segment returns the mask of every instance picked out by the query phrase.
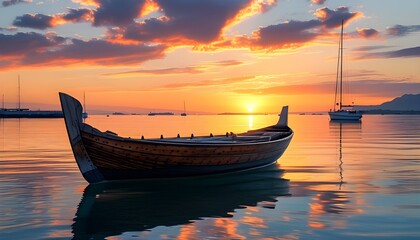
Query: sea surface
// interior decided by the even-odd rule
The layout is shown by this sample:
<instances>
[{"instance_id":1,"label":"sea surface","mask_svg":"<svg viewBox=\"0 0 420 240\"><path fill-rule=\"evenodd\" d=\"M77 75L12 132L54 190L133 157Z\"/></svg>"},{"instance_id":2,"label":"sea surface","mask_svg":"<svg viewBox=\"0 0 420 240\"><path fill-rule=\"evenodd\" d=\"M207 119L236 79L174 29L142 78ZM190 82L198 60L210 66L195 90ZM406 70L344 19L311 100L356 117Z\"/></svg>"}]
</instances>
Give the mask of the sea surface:
<instances>
[{"instance_id":1,"label":"sea surface","mask_svg":"<svg viewBox=\"0 0 420 240\"><path fill-rule=\"evenodd\" d=\"M0 119L0 239L203 239L420 239L420 116L388 115L365 115L360 123L340 123L330 122L327 115L293 115L289 115L289 124L295 134L290 146L276 164L262 169L222 175L168 180L152 180L113 182L89 185L82 177L72 155L63 119ZM179 133L183 136L195 135L220 134L227 132L239 132L275 124L278 117L274 115L236 116L207 115L171 116L142 116L136 115L110 116L92 115L86 121L103 131L110 130L124 136L135 138L146 138L175 136Z\"/></svg>"}]
</instances>

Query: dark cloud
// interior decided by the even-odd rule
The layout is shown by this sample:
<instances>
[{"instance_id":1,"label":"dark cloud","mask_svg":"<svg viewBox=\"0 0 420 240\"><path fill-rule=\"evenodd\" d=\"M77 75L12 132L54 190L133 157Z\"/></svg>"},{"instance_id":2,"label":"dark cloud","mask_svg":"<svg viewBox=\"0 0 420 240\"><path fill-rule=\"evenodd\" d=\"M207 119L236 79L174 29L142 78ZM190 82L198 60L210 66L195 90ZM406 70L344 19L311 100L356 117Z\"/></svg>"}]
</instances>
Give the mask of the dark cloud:
<instances>
[{"instance_id":1,"label":"dark cloud","mask_svg":"<svg viewBox=\"0 0 420 240\"><path fill-rule=\"evenodd\" d=\"M379 32L376 30L372 28L361 28L363 29L358 29L357 31L357 35L362 38L368 39L369 38L375 38L379 37Z\"/></svg>"},{"instance_id":2,"label":"dark cloud","mask_svg":"<svg viewBox=\"0 0 420 240\"><path fill-rule=\"evenodd\" d=\"M387 28L387 35L392 36L397 36L395 37L401 36L405 36L411 33L420 31L420 25L411 25L407 26L401 25L395 25L395 26Z\"/></svg>"},{"instance_id":3,"label":"dark cloud","mask_svg":"<svg viewBox=\"0 0 420 240\"><path fill-rule=\"evenodd\" d=\"M343 20L345 24L346 23L350 20L356 17L361 16L361 13L357 12L349 12L349 8L347 7L339 7L335 10L332 10L328 8L324 7L325 8L318 9L316 10L315 15L322 23L325 28L335 28L340 27Z\"/></svg>"},{"instance_id":4,"label":"dark cloud","mask_svg":"<svg viewBox=\"0 0 420 240\"><path fill-rule=\"evenodd\" d=\"M61 18L66 21L69 22L78 22L84 20L90 19L93 14L93 11L89 9L70 9L72 8L68 9L68 13L62 15Z\"/></svg>"},{"instance_id":5,"label":"dark cloud","mask_svg":"<svg viewBox=\"0 0 420 240\"><path fill-rule=\"evenodd\" d=\"M22 63L35 65L40 64L46 64L61 65L83 63L87 63L95 65L117 65L136 64L153 59L162 58L166 47L162 45L155 45L151 46L143 44L131 45L123 45L111 43L103 40L99 40L95 39L87 41L73 39L71 43L50 51L38 52L33 52L25 56Z\"/></svg>"},{"instance_id":6,"label":"dark cloud","mask_svg":"<svg viewBox=\"0 0 420 240\"><path fill-rule=\"evenodd\" d=\"M94 26L121 26L129 24L134 22L133 20L139 16L141 9L145 2L145 0L96 0L96 3L100 6L96 10L94 16Z\"/></svg>"},{"instance_id":7,"label":"dark cloud","mask_svg":"<svg viewBox=\"0 0 420 240\"><path fill-rule=\"evenodd\" d=\"M2 62L0 67L2 68L22 65L30 66L43 65L43 66L50 65L60 66L74 64L109 65L125 65L138 64L146 61L163 57L167 47L163 45L151 45L141 44L129 45L125 44L123 45L95 39L85 41L60 37L53 33L48 33L45 35L33 33L17 33L13 35L0 34L0 52Z\"/></svg>"},{"instance_id":8,"label":"dark cloud","mask_svg":"<svg viewBox=\"0 0 420 240\"><path fill-rule=\"evenodd\" d=\"M93 11L89 9L73 9L69 8L67 13L52 15L52 16L41 14L24 14L26 15L16 17L13 23L14 26L20 27L24 27L36 29L44 30L48 28L52 28L59 24L64 24L70 22L74 22L87 21L92 19Z\"/></svg>"},{"instance_id":9,"label":"dark cloud","mask_svg":"<svg viewBox=\"0 0 420 240\"><path fill-rule=\"evenodd\" d=\"M408 93L417 93L420 88L420 83L412 82L401 80L360 80L351 82L351 90L352 95L363 95L373 97L382 96L391 96L400 95ZM238 93L265 95L269 94L278 95L296 95L319 94L330 94L334 92L335 86L335 82L320 82L322 83L308 84L304 84L268 87L269 88L239 89L234 91Z\"/></svg>"},{"instance_id":10,"label":"dark cloud","mask_svg":"<svg viewBox=\"0 0 420 240\"><path fill-rule=\"evenodd\" d=\"M121 29L124 37L132 40L145 41L158 41L162 40L176 42L181 44L186 43L209 43L218 39L223 29L229 22L233 20L240 11L251 4L252 0L233 0L227 1L223 0L203 1L188 0L180 1L170 1L158 0L157 3L160 7L165 17L145 19L145 22L132 24L125 29Z\"/></svg>"},{"instance_id":11,"label":"dark cloud","mask_svg":"<svg viewBox=\"0 0 420 240\"><path fill-rule=\"evenodd\" d=\"M33 1L31 0L5 0L2 2L2 6L5 7L7 7L21 3L29 3Z\"/></svg>"},{"instance_id":12,"label":"dark cloud","mask_svg":"<svg viewBox=\"0 0 420 240\"><path fill-rule=\"evenodd\" d=\"M0 54L4 56L4 55L9 56L14 56L26 54L26 53L36 51L41 51L44 49L51 47L55 47L65 42L64 38L53 35L49 35L45 36L38 33L31 32L29 33L18 33L11 35L0 34Z\"/></svg>"},{"instance_id":13,"label":"dark cloud","mask_svg":"<svg viewBox=\"0 0 420 240\"><path fill-rule=\"evenodd\" d=\"M305 21L290 21L265 27L261 27L250 36L246 36L236 37L234 40L221 43L218 47L249 47L255 49L262 49L269 50L300 47L320 37L329 36L328 29L335 28L341 26L341 18L347 23L362 14L358 12L349 12L349 9L345 7L340 7L335 10L331 10L327 8L320 9L315 13L316 19ZM359 35L363 34L373 36L375 34L373 29L359 34Z\"/></svg>"},{"instance_id":14,"label":"dark cloud","mask_svg":"<svg viewBox=\"0 0 420 240\"><path fill-rule=\"evenodd\" d=\"M318 34L312 30L317 27L319 27L321 23L316 20L311 20L303 22L297 21L292 21L288 22L261 28L257 31L258 38L254 44L264 48L286 48L299 46L303 44L316 38Z\"/></svg>"},{"instance_id":15,"label":"dark cloud","mask_svg":"<svg viewBox=\"0 0 420 240\"><path fill-rule=\"evenodd\" d=\"M393 51L377 52L362 54L357 58L359 59L372 58L391 58L410 57L420 57L420 46L417 47L407 48Z\"/></svg>"},{"instance_id":16,"label":"dark cloud","mask_svg":"<svg viewBox=\"0 0 420 240\"><path fill-rule=\"evenodd\" d=\"M24 14L23 16L19 16L13 21L13 25L19 27L24 27L38 29L42 30L53 27L54 26L53 21L53 17L51 16L46 15L42 14Z\"/></svg>"}]
</instances>

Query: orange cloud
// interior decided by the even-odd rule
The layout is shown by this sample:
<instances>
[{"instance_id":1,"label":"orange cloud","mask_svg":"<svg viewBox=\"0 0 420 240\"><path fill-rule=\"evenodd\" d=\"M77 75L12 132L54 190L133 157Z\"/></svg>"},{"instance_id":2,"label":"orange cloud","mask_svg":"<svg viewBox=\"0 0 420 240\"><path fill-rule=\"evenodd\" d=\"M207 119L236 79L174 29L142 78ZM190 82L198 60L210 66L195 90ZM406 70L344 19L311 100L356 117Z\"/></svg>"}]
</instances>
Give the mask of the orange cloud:
<instances>
[{"instance_id":1,"label":"orange cloud","mask_svg":"<svg viewBox=\"0 0 420 240\"><path fill-rule=\"evenodd\" d=\"M249 3L249 4L238 12L233 18L228 20L223 28L226 29L234 25L239 23L245 19L249 17L253 16L259 13L262 13L267 11L273 6L277 4L277 0L254 0L250 2Z\"/></svg>"},{"instance_id":2,"label":"orange cloud","mask_svg":"<svg viewBox=\"0 0 420 240\"><path fill-rule=\"evenodd\" d=\"M140 17L144 17L151 13L160 9L159 5L153 0L146 0L144 4L141 9L140 13Z\"/></svg>"},{"instance_id":3,"label":"orange cloud","mask_svg":"<svg viewBox=\"0 0 420 240\"><path fill-rule=\"evenodd\" d=\"M215 68L241 65L243 63L242 62L235 60L228 60L224 61L214 62L206 64L205 64L198 66L193 66L173 68L157 69L146 69L131 71L122 72L106 74L104 74L110 76L119 75L134 75L132 74L139 75L167 75L190 74L196 74L203 73L212 68Z\"/></svg>"}]
</instances>

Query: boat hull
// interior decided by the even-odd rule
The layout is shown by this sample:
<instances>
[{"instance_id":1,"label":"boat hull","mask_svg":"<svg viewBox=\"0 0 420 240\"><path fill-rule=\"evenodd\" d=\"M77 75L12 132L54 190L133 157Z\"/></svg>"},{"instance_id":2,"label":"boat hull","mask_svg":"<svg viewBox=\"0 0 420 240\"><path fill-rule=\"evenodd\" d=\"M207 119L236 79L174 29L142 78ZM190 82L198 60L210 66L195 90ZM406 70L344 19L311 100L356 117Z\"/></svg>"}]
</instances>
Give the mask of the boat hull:
<instances>
[{"instance_id":1,"label":"boat hull","mask_svg":"<svg viewBox=\"0 0 420 240\"><path fill-rule=\"evenodd\" d=\"M360 121L361 117L362 119L362 114L357 112L345 111L339 111L335 112L329 112L330 119L334 121L335 120L340 121Z\"/></svg>"},{"instance_id":2,"label":"boat hull","mask_svg":"<svg viewBox=\"0 0 420 240\"><path fill-rule=\"evenodd\" d=\"M262 167L274 163L283 153L287 148L293 136L293 132L287 125L287 107L283 107L279 122L275 125L241 134L235 135L186 138L160 139L139 139L123 138L111 132L102 132L82 121L82 107L79 101L64 93L60 93L60 99L63 110L66 127L75 159L83 176L89 183L93 183L114 180L153 178L169 178L195 176L240 171Z\"/></svg>"},{"instance_id":3,"label":"boat hull","mask_svg":"<svg viewBox=\"0 0 420 240\"><path fill-rule=\"evenodd\" d=\"M276 141L267 142L258 144L224 144L208 146L209 145L190 144L156 143L145 140L128 140L111 139L82 131L82 140L86 149L86 152L92 162L97 168L92 171L97 171L102 175L105 180L115 180L139 178L158 178L181 177L231 172L261 167L268 165L276 161L283 153L289 145L292 135L286 138Z\"/></svg>"}]
</instances>

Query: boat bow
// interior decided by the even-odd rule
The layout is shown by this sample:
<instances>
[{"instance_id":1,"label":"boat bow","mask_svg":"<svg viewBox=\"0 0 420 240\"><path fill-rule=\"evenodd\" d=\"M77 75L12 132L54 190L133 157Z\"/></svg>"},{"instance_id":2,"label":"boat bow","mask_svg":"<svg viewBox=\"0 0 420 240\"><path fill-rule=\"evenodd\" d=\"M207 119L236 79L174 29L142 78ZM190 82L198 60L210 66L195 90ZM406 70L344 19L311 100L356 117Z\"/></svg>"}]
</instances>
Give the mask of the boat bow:
<instances>
[{"instance_id":1,"label":"boat bow","mask_svg":"<svg viewBox=\"0 0 420 240\"><path fill-rule=\"evenodd\" d=\"M76 99L67 94L59 92L59 94L61 105L63 111L65 124L70 142L76 161L81 172L83 176L87 181L91 183L103 181L104 177L97 168L92 162L86 150L81 137L81 130L83 126L83 108L80 102Z\"/></svg>"}]
</instances>

